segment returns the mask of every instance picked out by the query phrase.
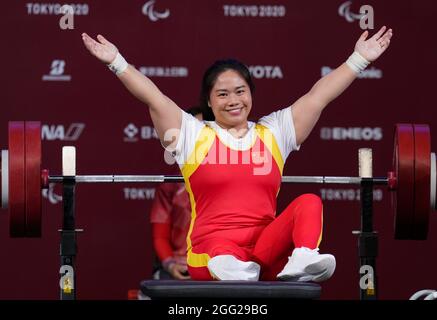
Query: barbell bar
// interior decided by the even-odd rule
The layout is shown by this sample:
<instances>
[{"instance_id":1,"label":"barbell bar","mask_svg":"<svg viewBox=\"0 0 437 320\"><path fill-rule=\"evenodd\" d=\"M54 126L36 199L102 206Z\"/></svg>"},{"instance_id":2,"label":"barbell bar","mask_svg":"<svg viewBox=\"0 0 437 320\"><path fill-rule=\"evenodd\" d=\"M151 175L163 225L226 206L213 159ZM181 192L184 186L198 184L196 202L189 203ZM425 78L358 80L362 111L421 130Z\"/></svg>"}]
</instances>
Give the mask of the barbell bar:
<instances>
[{"instance_id":1,"label":"barbell bar","mask_svg":"<svg viewBox=\"0 0 437 320\"><path fill-rule=\"evenodd\" d=\"M41 190L48 187L49 183L63 183L64 179L73 177L76 183L145 183L184 182L183 177L167 175L76 175L75 164L75 148L65 147L68 152L63 153L63 161L70 164L72 168L64 170L62 175L56 175L50 176L48 169L41 170L41 123L33 121L15 121L9 123L9 150L1 150L1 184L1 200L2 208L9 207L10 237L40 237L42 216L41 209ZM436 159L435 154L431 152L431 144L430 131L428 125L406 124L397 124L395 128L392 170L388 172L387 177L353 177L331 176L282 176L282 183L305 184L344 184L359 185L365 180L370 181L375 185L387 185L391 193L391 205L394 217L395 239L427 239L430 212L436 209Z\"/></svg>"},{"instance_id":2,"label":"barbell bar","mask_svg":"<svg viewBox=\"0 0 437 320\"><path fill-rule=\"evenodd\" d=\"M174 175L75 175L75 182L78 183L152 183L175 182L184 182L184 178L182 176ZM282 176L282 183L305 184L351 184L360 185L364 178L358 177L325 176ZM48 176L48 183L62 183L65 176L61 175ZM388 185L388 179L383 177L378 177L376 178L372 178L373 184L384 185Z\"/></svg>"}]
</instances>

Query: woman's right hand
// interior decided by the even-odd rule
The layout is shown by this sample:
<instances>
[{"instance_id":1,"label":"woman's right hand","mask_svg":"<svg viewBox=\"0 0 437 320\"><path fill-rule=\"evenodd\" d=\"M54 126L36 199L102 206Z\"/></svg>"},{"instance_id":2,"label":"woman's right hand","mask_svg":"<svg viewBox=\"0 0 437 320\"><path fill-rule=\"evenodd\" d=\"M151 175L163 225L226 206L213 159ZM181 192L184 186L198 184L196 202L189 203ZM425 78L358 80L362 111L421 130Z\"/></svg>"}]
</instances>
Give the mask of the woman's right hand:
<instances>
[{"instance_id":1,"label":"woman's right hand","mask_svg":"<svg viewBox=\"0 0 437 320\"><path fill-rule=\"evenodd\" d=\"M93 39L85 33L83 33L82 36L83 41L86 47L90 52L94 56L104 63L108 64L113 62L118 52L118 50L115 45L105 39L102 35L98 35L97 38L98 42Z\"/></svg>"}]
</instances>

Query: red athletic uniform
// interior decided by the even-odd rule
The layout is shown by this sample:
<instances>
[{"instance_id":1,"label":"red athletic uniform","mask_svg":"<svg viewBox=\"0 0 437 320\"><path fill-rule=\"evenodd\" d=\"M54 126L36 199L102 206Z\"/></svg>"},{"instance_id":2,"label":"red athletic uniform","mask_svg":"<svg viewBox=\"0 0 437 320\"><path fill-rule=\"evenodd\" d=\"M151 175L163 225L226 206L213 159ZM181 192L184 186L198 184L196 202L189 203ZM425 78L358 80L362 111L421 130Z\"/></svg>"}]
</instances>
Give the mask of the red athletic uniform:
<instances>
[{"instance_id":1,"label":"red athletic uniform","mask_svg":"<svg viewBox=\"0 0 437 320\"><path fill-rule=\"evenodd\" d=\"M176 149L178 162L185 180L185 185L189 194L192 208L190 229L187 236L188 264L190 274L193 280L211 280L212 277L206 266L210 258L220 255L232 255L242 261L255 261L261 266L261 280L273 280L284 266L294 247L316 248L321 240L322 226L322 205L319 197L309 194L298 197L276 218L276 197L279 191L284 163L290 151L299 149L295 142L294 129L290 108L286 108L261 119L258 124L249 123L250 128L244 139L237 139L225 134L214 122L200 122L184 113L181 129L181 134Z\"/></svg>"}]
</instances>

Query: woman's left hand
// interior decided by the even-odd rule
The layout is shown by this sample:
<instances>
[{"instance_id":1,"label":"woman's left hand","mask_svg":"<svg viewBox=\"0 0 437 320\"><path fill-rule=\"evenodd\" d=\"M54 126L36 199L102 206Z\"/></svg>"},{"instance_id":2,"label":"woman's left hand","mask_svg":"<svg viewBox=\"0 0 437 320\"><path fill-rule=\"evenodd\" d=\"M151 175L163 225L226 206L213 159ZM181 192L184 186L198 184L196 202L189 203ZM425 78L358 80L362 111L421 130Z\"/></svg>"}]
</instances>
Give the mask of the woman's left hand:
<instances>
[{"instance_id":1,"label":"woman's left hand","mask_svg":"<svg viewBox=\"0 0 437 320\"><path fill-rule=\"evenodd\" d=\"M355 46L355 51L356 51L367 60L371 62L375 61L390 45L390 41L393 35L392 29L387 30L384 25L377 33L370 38L366 40L366 39L369 34L367 30L361 35Z\"/></svg>"}]
</instances>

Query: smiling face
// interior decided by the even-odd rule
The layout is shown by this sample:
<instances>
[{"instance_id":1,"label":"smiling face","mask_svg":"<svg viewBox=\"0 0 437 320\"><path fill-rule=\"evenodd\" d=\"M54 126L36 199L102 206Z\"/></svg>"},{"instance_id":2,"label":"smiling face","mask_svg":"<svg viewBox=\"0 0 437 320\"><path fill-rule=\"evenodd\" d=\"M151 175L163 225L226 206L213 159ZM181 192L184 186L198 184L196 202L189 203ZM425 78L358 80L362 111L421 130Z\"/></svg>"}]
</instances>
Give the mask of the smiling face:
<instances>
[{"instance_id":1,"label":"smiling face","mask_svg":"<svg viewBox=\"0 0 437 320\"><path fill-rule=\"evenodd\" d=\"M243 77L237 72L231 69L229 69L219 74L209 94L209 104L214 114L217 124L226 129L234 129L238 130L247 128L247 121L252 105L252 97L250 87Z\"/></svg>"}]
</instances>

